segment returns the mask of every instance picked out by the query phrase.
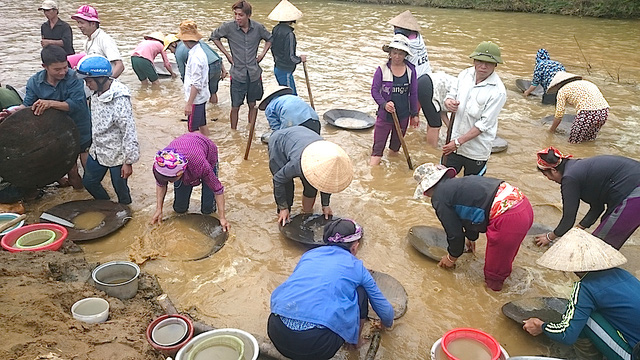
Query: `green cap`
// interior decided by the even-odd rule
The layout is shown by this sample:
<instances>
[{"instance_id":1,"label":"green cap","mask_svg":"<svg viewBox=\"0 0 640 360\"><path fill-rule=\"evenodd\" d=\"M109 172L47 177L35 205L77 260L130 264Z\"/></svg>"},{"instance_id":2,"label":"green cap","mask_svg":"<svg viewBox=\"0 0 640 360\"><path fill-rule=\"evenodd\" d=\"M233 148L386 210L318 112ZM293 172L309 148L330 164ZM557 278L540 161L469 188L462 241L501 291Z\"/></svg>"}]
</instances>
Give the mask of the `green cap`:
<instances>
[{"instance_id":1,"label":"green cap","mask_svg":"<svg viewBox=\"0 0 640 360\"><path fill-rule=\"evenodd\" d=\"M481 61L493 63L503 63L501 56L501 52L497 44L490 41L483 41L477 46L475 50L470 56L470 58Z\"/></svg>"}]
</instances>

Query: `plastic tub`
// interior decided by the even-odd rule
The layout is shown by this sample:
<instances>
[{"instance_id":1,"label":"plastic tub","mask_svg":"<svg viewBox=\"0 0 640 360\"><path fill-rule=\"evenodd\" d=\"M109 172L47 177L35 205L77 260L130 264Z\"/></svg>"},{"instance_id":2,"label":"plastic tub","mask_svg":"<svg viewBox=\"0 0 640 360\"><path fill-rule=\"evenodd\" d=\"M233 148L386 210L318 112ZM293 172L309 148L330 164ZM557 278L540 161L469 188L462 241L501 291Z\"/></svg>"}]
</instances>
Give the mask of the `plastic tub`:
<instances>
[{"instance_id":1,"label":"plastic tub","mask_svg":"<svg viewBox=\"0 0 640 360\"><path fill-rule=\"evenodd\" d=\"M2 237L1 244L2 247L10 252L31 251L53 250L54 251L59 249L68 236L68 232L66 228L60 225L49 223L40 223L36 224L28 225L13 230ZM41 229L51 230L57 235L54 241L46 245L27 248L19 248L15 246L16 241L23 235L38 230L43 230Z\"/></svg>"},{"instance_id":2,"label":"plastic tub","mask_svg":"<svg viewBox=\"0 0 640 360\"><path fill-rule=\"evenodd\" d=\"M442 348L444 352L449 360L461 360L454 355L454 351L452 351L452 345L454 341L468 340L467 348L471 353L475 350L479 351L483 351L483 349L474 345L479 345L485 347L489 351L491 360L498 360L501 353L499 344L493 337L486 333L476 329L470 328L457 328L449 331L442 337ZM474 356L472 357L476 358L479 356Z\"/></svg>"},{"instance_id":3,"label":"plastic tub","mask_svg":"<svg viewBox=\"0 0 640 360\"><path fill-rule=\"evenodd\" d=\"M193 338L194 330L193 324L191 320L183 315L175 314L169 315L163 315L159 317L150 323L146 330L146 338L150 345L155 349L163 353L165 356L174 357L179 350ZM160 345L153 340L153 331L157 326L158 324L167 319L171 319L172 318L177 318L183 320L187 325L187 332L185 336L177 343L169 346Z\"/></svg>"},{"instance_id":4,"label":"plastic tub","mask_svg":"<svg viewBox=\"0 0 640 360\"><path fill-rule=\"evenodd\" d=\"M40 229L25 234L19 237L14 245L17 248L24 249L28 249L47 245L53 242L56 238L56 233L49 229Z\"/></svg>"},{"instance_id":5,"label":"plastic tub","mask_svg":"<svg viewBox=\"0 0 640 360\"><path fill-rule=\"evenodd\" d=\"M443 350L441 346L442 338L439 338L433 345L430 350L430 359L433 360L445 360L448 358L447 357ZM510 357L506 350L501 346L500 345L501 352L501 356L500 354L499 360L503 360L510 359Z\"/></svg>"},{"instance_id":6,"label":"plastic tub","mask_svg":"<svg viewBox=\"0 0 640 360\"><path fill-rule=\"evenodd\" d=\"M132 298L135 296L138 290L138 284L140 272L140 268L134 263L126 261L111 261L103 264L95 268L92 273L92 278L95 283L95 287L99 290L103 291L109 295L124 300Z\"/></svg>"},{"instance_id":7,"label":"plastic tub","mask_svg":"<svg viewBox=\"0 0 640 360\"><path fill-rule=\"evenodd\" d=\"M14 213L3 213L1 214L0 215L0 224L3 224L4 222L12 220L20 216L20 214ZM5 231L0 232L0 236L2 236L10 232L11 231L21 227L24 225L24 220L21 220L21 221L9 228L4 230Z\"/></svg>"},{"instance_id":8,"label":"plastic tub","mask_svg":"<svg viewBox=\"0 0 640 360\"><path fill-rule=\"evenodd\" d=\"M210 339L224 335L230 335L241 340L244 345L244 353L241 359L246 360L257 360L259 353L259 347L256 339L249 333L239 329L228 328L226 329L218 329L205 332L195 337L179 350L174 360L200 360L201 357L207 359L207 356L203 357L201 351L210 346L216 346L210 343L209 344ZM197 352L201 352L201 356L196 358Z\"/></svg>"},{"instance_id":9,"label":"plastic tub","mask_svg":"<svg viewBox=\"0 0 640 360\"><path fill-rule=\"evenodd\" d=\"M152 330L151 335L152 340L157 344L163 346L171 346L177 344L182 341L188 332L189 328L185 320L178 317L169 317L159 322Z\"/></svg>"},{"instance_id":10,"label":"plastic tub","mask_svg":"<svg viewBox=\"0 0 640 360\"><path fill-rule=\"evenodd\" d=\"M244 360L244 344L243 340L233 335L223 334L218 334L210 336L194 345L188 350L186 355L188 360L194 360L199 358L208 359Z\"/></svg>"},{"instance_id":11,"label":"plastic tub","mask_svg":"<svg viewBox=\"0 0 640 360\"><path fill-rule=\"evenodd\" d=\"M72 314L74 318L80 321L88 323L101 323L107 321L109 314L109 304L106 300L99 298L85 298L74 303L71 309Z\"/></svg>"}]
</instances>

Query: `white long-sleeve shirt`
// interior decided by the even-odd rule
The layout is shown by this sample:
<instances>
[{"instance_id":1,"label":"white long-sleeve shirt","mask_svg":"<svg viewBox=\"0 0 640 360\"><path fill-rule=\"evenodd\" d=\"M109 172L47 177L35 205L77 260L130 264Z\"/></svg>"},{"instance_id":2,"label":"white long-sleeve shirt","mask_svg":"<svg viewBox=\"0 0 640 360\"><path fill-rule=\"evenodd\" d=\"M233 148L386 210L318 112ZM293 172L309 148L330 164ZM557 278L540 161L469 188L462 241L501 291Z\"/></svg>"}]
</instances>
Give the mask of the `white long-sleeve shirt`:
<instances>
[{"instance_id":1,"label":"white long-sleeve shirt","mask_svg":"<svg viewBox=\"0 0 640 360\"><path fill-rule=\"evenodd\" d=\"M452 131L451 140L455 139L465 134L474 127L478 128L481 132L478 136L464 143L457 149L456 153L471 159L481 161L487 161L491 153L492 143L496 136L498 124L498 116L506 100L506 90L500 78L495 71L486 79L476 85L476 76L474 66L461 71L456 82L446 96L459 102Z\"/></svg>"},{"instance_id":2,"label":"white long-sleeve shirt","mask_svg":"<svg viewBox=\"0 0 640 360\"><path fill-rule=\"evenodd\" d=\"M194 47L189 50L188 58L185 70L185 74L183 88L186 102L189 99L192 85L199 91L195 98L193 104L200 104L205 103L209 100L210 94L208 86L209 80L209 69L208 60L206 54L198 42Z\"/></svg>"}]
</instances>

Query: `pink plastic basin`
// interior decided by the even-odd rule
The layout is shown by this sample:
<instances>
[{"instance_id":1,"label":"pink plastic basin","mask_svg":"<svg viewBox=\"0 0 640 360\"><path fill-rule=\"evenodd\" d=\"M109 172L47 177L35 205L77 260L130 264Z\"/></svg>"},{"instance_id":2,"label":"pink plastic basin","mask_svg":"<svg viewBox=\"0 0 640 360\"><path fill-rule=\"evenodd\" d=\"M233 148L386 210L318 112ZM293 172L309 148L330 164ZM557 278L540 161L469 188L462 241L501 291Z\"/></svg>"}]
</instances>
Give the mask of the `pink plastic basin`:
<instances>
[{"instance_id":1,"label":"pink plastic basin","mask_svg":"<svg viewBox=\"0 0 640 360\"><path fill-rule=\"evenodd\" d=\"M31 251L37 251L50 250L55 251L59 249L68 235L67 229L63 226L51 223L36 223L38 224L27 225L11 231L2 237L1 244L2 248L10 252ZM14 246L18 238L30 232L42 229L46 229L54 231L56 234L56 238L53 242L46 245L27 248L18 248Z\"/></svg>"}]
</instances>

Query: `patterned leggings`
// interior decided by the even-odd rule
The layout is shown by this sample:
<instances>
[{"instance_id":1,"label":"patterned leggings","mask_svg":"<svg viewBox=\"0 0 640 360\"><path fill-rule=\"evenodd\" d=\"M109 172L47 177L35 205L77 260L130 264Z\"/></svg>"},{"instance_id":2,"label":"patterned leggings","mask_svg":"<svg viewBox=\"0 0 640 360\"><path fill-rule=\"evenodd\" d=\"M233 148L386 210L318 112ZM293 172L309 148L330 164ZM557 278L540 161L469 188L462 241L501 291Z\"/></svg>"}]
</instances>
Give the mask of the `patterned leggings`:
<instances>
[{"instance_id":1,"label":"patterned leggings","mask_svg":"<svg viewBox=\"0 0 640 360\"><path fill-rule=\"evenodd\" d=\"M585 110L579 111L573 124L570 131L569 140L570 143L579 143L585 141L595 140L600 129L607 120L609 111L608 107L603 109L595 110Z\"/></svg>"}]
</instances>

